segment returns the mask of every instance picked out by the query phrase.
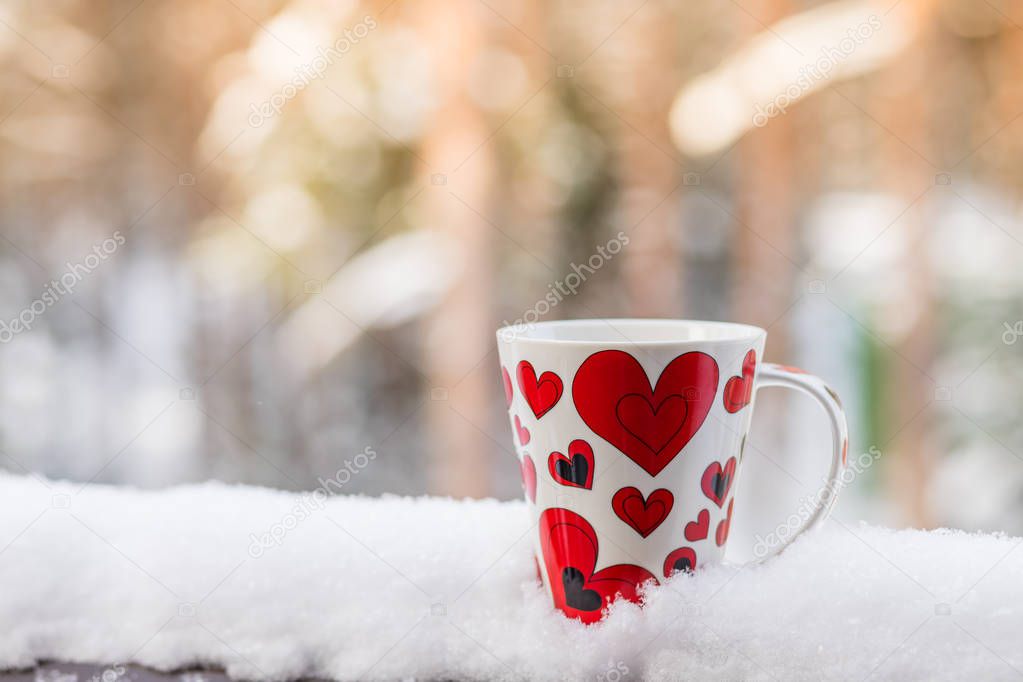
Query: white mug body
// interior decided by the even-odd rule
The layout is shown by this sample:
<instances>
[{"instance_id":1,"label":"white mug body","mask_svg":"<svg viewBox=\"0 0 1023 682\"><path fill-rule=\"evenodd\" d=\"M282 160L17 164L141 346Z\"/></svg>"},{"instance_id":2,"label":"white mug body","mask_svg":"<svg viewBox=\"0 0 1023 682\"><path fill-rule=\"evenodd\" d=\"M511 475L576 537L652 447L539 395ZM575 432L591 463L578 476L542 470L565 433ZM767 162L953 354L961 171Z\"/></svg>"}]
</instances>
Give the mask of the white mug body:
<instances>
[{"instance_id":1,"label":"white mug body","mask_svg":"<svg viewBox=\"0 0 1023 682\"><path fill-rule=\"evenodd\" d=\"M635 598L632 586L723 561L744 449L753 410L754 387L766 338L764 329L741 324L664 320L582 320L503 328L498 333L499 353L515 450L520 461L540 579L558 608L588 623L598 619L602 608L616 597Z\"/></svg>"}]
</instances>

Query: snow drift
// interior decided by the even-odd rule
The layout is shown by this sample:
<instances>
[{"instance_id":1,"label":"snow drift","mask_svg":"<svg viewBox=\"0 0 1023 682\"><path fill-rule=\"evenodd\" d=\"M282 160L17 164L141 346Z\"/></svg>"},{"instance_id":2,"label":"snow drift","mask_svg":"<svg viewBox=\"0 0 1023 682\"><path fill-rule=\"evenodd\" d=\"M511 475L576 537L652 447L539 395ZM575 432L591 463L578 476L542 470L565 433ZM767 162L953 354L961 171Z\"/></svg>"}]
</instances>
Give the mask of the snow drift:
<instances>
[{"instance_id":1,"label":"snow drift","mask_svg":"<svg viewBox=\"0 0 1023 682\"><path fill-rule=\"evenodd\" d=\"M556 614L538 587L530 547L532 533L521 503L420 498L368 498L288 493L212 483L157 492L57 483L29 477L0 476L0 667L27 666L41 660L142 664L166 670L198 663L225 667L232 676L266 679L316 675L344 680L417 678L567 680L789 679L1012 679L1023 673L1023 555L1017 538L948 532L897 531L831 522L765 565L715 568L677 577L647 592L645 608L619 601L603 623L587 627Z\"/></svg>"}]
</instances>

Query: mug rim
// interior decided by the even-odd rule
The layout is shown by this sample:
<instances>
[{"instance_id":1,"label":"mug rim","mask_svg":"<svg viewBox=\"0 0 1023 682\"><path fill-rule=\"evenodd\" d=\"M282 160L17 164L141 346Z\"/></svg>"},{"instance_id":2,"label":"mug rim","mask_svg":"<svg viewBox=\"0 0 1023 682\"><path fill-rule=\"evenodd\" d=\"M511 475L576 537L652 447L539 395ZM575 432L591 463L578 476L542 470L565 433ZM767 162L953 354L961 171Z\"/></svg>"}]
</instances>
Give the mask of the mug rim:
<instances>
[{"instance_id":1,"label":"mug rim","mask_svg":"<svg viewBox=\"0 0 1023 682\"><path fill-rule=\"evenodd\" d=\"M766 330L756 326L733 322L668 318L580 318L508 325L499 328L496 333L499 342L527 342L540 345L559 346L604 346L616 344L632 346L664 346L723 342L754 341L766 336ZM630 338L629 329L633 330L632 336L641 336L635 332L641 329L648 335L652 333L662 338ZM554 336L557 331L568 332L567 337ZM595 330L608 330L604 336ZM581 331L586 328L592 331L588 334ZM693 331L705 332L694 336Z\"/></svg>"}]
</instances>

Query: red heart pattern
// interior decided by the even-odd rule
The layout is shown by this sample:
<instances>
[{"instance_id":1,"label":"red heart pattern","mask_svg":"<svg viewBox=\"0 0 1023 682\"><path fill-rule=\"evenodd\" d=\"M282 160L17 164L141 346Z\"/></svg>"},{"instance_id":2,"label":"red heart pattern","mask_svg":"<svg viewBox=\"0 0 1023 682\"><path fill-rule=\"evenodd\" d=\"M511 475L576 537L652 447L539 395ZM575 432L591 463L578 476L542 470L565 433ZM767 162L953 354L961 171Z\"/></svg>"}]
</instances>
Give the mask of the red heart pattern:
<instances>
[{"instance_id":1,"label":"red heart pattern","mask_svg":"<svg viewBox=\"0 0 1023 682\"><path fill-rule=\"evenodd\" d=\"M734 497L729 503L726 518L719 522L716 532L715 539L718 546L723 546L727 540L730 529L730 525L731 521L734 502Z\"/></svg>"},{"instance_id":2,"label":"red heart pattern","mask_svg":"<svg viewBox=\"0 0 1023 682\"><path fill-rule=\"evenodd\" d=\"M663 573L664 577L668 578L679 572L692 573L696 567L696 553L692 548L684 547L672 551L665 559L663 567Z\"/></svg>"},{"instance_id":3,"label":"red heart pattern","mask_svg":"<svg viewBox=\"0 0 1023 682\"><path fill-rule=\"evenodd\" d=\"M535 464L532 458L528 454L524 454L520 464L520 468L522 477L523 487L528 499L535 504L536 497L537 475Z\"/></svg>"},{"instance_id":4,"label":"red heart pattern","mask_svg":"<svg viewBox=\"0 0 1023 682\"><path fill-rule=\"evenodd\" d=\"M612 498L612 508L617 516L643 537L648 537L667 517L673 507L674 497L670 491L662 488L655 490L645 499L638 489L630 486L618 490Z\"/></svg>"},{"instance_id":5,"label":"red heart pattern","mask_svg":"<svg viewBox=\"0 0 1023 682\"><path fill-rule=\"evenodd\" d=\"M706 421L718 389L719 369L713 357L701 352L684 353L669 361L654 382L637 359L625 351L609 350L593 353L581 364L572 382L572 400L581 419L594 432L652 476L656 476L680 454ZM590 523L578 513L562 508L547 508L539 518L541 559L537 569L545 574L557 609L587 624L599 621L609 604L620 597L639 604L641 584L658 579L641 565L619 564L596 570L600 543ZM618 518L645 539L665 522L675 505L672 491L659 487L646 496L636 487L626 486L614 493L610 505ZM561 378L550 370L538 375L531 362L523 360L515 366L515 383L507 367L501 367L503 389L509 409L514 401L514 382L537 420L558 404L564 391ZM565 452L549 452L547 466L551 479L562 486L593 490L595 466L594 448L585 439L572 439ZM727 512L715 527L714 542L722 548L729 537L734 500L730 498L738 463L735 456L722 462L712 462L703 473L700 484L705 497ZM741 375L729 377L721 390L725 410L734 414L751 403L757 356L754 348L745 355ZM680 572L691 573L698 567L696 549L682 545L665 556L661 571L665 579ZM710 509L703 509L683 527L685 540L692 544L708 539L711 527ZM519 466L526 498L535 504L538 484L536 465L530 454L523 453ZM512 420L520 447L529 444L532 435L516 414Z\"/></svg>"},{"instance_id":6,"label":"red heart pattern","mask_svg":"<svg viewBox=\"0 0 1023 682\"><path fill-rule=\"evenodd\" d=\"M707 538L709 531L710 515L708 509L704 509L699 512L696 520L686 524L684 531L684 535L687 541L694 542L702 540Z\"/></svg>"},{"instance_id":7,"label":"red heart pattern","mask_svg":"<svg viewBox=\"0 0 1023 682\"><path fill-rule=\"evenodd\" d=\"M607 350L592 354L581 365L574 378L572 390L573 400L580 416L591 430L618 449L652 476L658 475L679 453L697 432L705 420L716 395L718 376L717 362L710 356L701 352L690 352L677 356L663 369L653 389L642 366L631 354L617 350Z\"/></svg>"},{"instance_id":8,"label":"red heart pattern","mask_svg":"<svg viewBox=\"0 0 1023 682\"><path fill-rule=\"evenodd\" d=\"M640 602L640 586L647 581L657 582L656 578L644 568L629 564L616 564L595 572L599 548L597 537L592 527L582 516L564 508L547 508L541 515L538 522L542 555L555 606L568 616L588 624L600 621L604 607L620 597L636 603Z\"/></svg>"},{"instance_id":9,"label":"red heart pattern","mask_svg":"<svg viewBox=\"0 0 1023 682\"><path fill-rule=\"evenodd\" d=\"M722 508L730 490L736 472L736 457L730 457L723 468L717 461L711 463L704 472L701 481L701 489L709 499Z\"/></svg>"},{"instance_id":10,"label":"red heart pattern","mask_svg":"<svg viewBox=\"0 0 1023 682\"><path fill-rule=\"evenodd\" d=\"M510 409L513 399L513 388L511 378L507 369L501 366L502 382L507 405Z\"/></svg>"},{"instance_id":11,"label":"red heart pattern","mask_svg":"<svg viewBox=\"0 0 1023 682\"><path fill-rule=\"evenodd\" d=\"M587 442L581 439L576 439L569 444L567 456L559 452L551 452L548 458L548 467L551 477L558 483L564 486L582 488L588 490L592 489L595 464L592 448Z\"/></svg>"},{"instance_id":12,"label":"red heart pattern","mask_svg":"<svg viewBox=\"0 0 1023 682\"><path fill-rule=\"evenodd\" d=\"M520 361L517 367L517 378L520 391L537 419L539 419L557 404L562 394L563 390L562 381L558 375L549 371L543 373L538 377L530 361Z\"/></svg>"},{"instance_id":13,"label":"red heart pattern","mask_svg":"<svg viewBox=\"0 0 1023 682\"><path fill-rule=\"evenodd\" d=\"M756 350L750 349L743 360L741 376L733 376L728 379L723 390L723 400L726 411L730 413L736 413L751 402L752 397L756 359Z\"/></svg>"},{"instance_id":14,"label":"red heart pattern","mask_svg":"<svg viewBox=\"0 0 1023 682\"><path fill-rule=\"evenodd\" d=\"M515 414L514 421L514 425L520 445L525 446L531 441L531 435L528 429L522 425L520 418Z\"/></svg>"}]
</instances>

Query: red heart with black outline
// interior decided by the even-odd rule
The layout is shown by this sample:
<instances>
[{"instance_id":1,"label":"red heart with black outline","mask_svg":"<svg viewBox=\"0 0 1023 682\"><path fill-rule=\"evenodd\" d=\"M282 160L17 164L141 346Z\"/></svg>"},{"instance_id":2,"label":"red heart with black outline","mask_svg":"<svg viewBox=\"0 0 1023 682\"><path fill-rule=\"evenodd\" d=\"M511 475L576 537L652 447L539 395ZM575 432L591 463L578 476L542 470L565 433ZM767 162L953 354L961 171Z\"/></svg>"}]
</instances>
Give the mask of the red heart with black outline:
<instances>
[{"instance_id":1,"label":"red heart with black outline","mask_svg":"<svg viewBox=\"0 0 1023 682\"><path fill-rule=\"evenodd\" d=\"M534 503L536 498L537 474L535 464L531 457L525 453L520 463L520 467L524 489L529 500Z\"/></svg>"},{"instance_id":2,"label":"red heart with black outline","mask_svg":"<svg viewBox=\"0 0 1023 682\"><path fill-rule=\"evenodd\" d=\"M563 508L547 508L541 515L538 521L542 554L555 606L568 616L588 624L600 621L603 609L618 597L640 604L640 586L648 581L658 582L654 575L642 567L629 564L616 564L595 572L599 548L597 537L591 525L579 514Z\"/></svg>"},{"instance_id":3,"label":"red heart with black outline","mask_svg":"<svg viewBox=\"0 0 1023 682\"><path fill-rule=\"evenodd\" d=\"M510 375L507 369L503 366L501 367L502 379L502 383L506 400L506 404L510 408L513 401L513 388Z\"/></svg>"},{"instance_id":4,"label":"red heart with black outline","mask_svg":"<svg viewBox=\"0 0 1023 682\"><path fill-rule=\"evenodd\" d=\"M734 497L729 503L726 518L719 522L716 532L715 539L718 546L723 546L727 540L730 529L730 525L732 517L732 513L734 504Z\"/></svg>"},{"instance_id":5,"label":"red heart with black outline","mask_svg":"<svg viewBox=\"0 0 1023 682\"><path fill-rule=\"evenodd\" d=\"M537 419L539 419L557 404L563 392L563 383L558 375L550 371L544 372L538 377L531 363L527 361L520 361L517 367L517 378L520 391Z\"/></svg>"},{"instance_id":6,"label":"red heart with black outline","mask_svg":"<svg viewBox=\"0 0 1023 682\"><path fill-rule=\"evenodd\" d=\"M514 426L519 443L523 446L527 445L531 439L531 435L528 429L522 425L521 421L518 415L514 415Z\"/></svg>"},{"instance_id":7,"label":"red heart with black outline","mask_svg":"<svg viewBox=\"0 0 1023 682\"><path fill-rule=\"evenodd\" d=\"M726 411L730 413L736 413L751 402L752 397L756 362L756 350L750 349L743 360L741 376L733 376L728 379L723 390L723 401Z\"/></svg>"},{"instance_id":8,"label":"red heart with black outline","mask_svg":"<svg viewBox=\"0 0 1023 682\"><path fill-rule=\"evenodd\" d=\"M722 508L730 490L736 472L736 457L730 457L723 468L717 461L711 463L704 472L701 481L701 489L709 499Z\"/></svg>"},{"instance_id":9,"label":"red heart with black outline","mask_svg":"<svg viewBox=\"0 0 1023 682\"><path fill-rule=\"evenodd\" d=\"M595 465L593 452L591 446L585 441L581 439L575 439L569 444L567 456L559 452L551 452L548 458L548 466L551 477L558 483L564 486L582 488L588 490L592 488Z\"/></svg>"},{"instance_id":10,"label":"red heart with black outline","mask_svg":"<svg viewBox=\"0 0 1023 682\"><path fill-rule=\"evenodd\" d=\"M704 509L699 512L696 520L686 524L684 531L684 535L687 541L694 542L702 540L707 538L709 531L709 527L710 515L708 509Z\"/></svg>"},{"instance_id":11,"label":"red heart with black outline","mask_svg":"<svg viewBox=\"0 0 1023 682\"><path fill-rule=\"evenodd\" d=\"M675 550L668 554L664 561L663 570L664 577L668 578L675 574L680 572L691 573L695 570L697 557L695 552L692 548L684 547Z\"/></svg>"},{"instance_id":12,"label":"red heart with black outline","mask_svg":"<svg viewBox=\"0 0 1023 682\"><path fill-rule=\"evenodd\" d=\"M612 507L616 515L644 538L648 537L667 517L673 506L674 499L672 493L665 488L655 490L645 499L638 489L630 486L618 490L612 498Z\"/></svg>"},{"instance_id":13,"label":"red heart with black outline","mask_svg":"<svg viewBox=\"0 0 1023 682\"><path fill-rule=\"evenodd\" d=\"M592 354L581 365L574 378L572 391L574 403L581 418L596 434L617 448L649 474L654 477L673 460L702 426L713 403L718 383L718 365L711 356L701 352L690 352L677 356L663 369L653 389L642 366L631 354L617 350L607 350Z\"/></svg>"}]
</instances>

